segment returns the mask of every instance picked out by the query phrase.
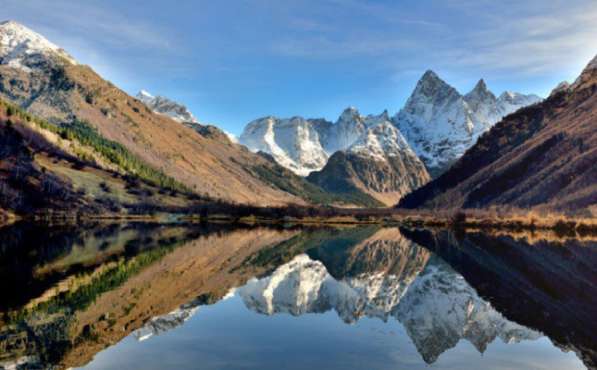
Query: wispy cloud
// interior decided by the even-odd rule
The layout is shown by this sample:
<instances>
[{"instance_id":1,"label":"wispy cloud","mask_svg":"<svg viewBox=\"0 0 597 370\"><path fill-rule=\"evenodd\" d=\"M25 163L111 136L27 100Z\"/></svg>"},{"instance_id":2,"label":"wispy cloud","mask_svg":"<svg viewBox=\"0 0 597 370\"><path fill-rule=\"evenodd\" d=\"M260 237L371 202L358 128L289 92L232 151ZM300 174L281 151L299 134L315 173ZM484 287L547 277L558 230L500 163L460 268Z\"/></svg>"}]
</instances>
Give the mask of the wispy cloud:
<instances>
[{"instance_id":1,"label":"wispy cloud","mask_svg":"<svg viewBox=\"0 0 597 370\"><path fill-rule=\"evenodd\" d=\"M451 47L439 49L437 53L449 63L492 70L505 70L529 74L540 73L564 67L575 59L582 63L597 53L597 4L585 2L580 5L567 3L556 9L551 9L548 13L528 15L522 13L520 17L502 17L496 14L486 18L486 22L479 30L461 38L460 42L450 43Z\"/></svg>"},{"instance_id":2,"label":"wispy cloud","mask_svg":"<svg viewBox=\"0 0 597 370\"><path fill-rule=\"evenodd\" d=\"M43 31L49 31L66 39L73 39L77 38L99 42L119 47L139 47L165 49L172 49L176 46L168 35L168 30L162 29L153 24L147 23L141 20L124 16L112 7L103 7L89 1L81 1L53 0L50 5L46 0L3 0L3 9L7 14L16 15L21 18L27 23L33 23ZM63 33L68 30L68 34Z\"/></svg>"},{"instance_id":3,"label":"wispy cloud","mask_svg":"<svg viewBox=\"0 0 597 370\"><path fill-rule=\"evenodd\" d=\"M271 51L282 56L316 59L341 59L353 57L377 57L371 63L393 67L397 71L410 68L419 63L453 69L458 68L474 68L481 71L494 71L524 75L531 75L568 67L572 59L585 61L597 52L597 3L592 0L561 1L555 0L548 4L533 0L526 2L505 0L499 4L485 0L464 0L430 1L428 7L415 9L402 7L399 3L376 2L355 0L323 0L311 6L308 18L295 9L287 15L287 24L294 25L299 32L272 37ZM317 16L330 13L330 4L336 6L335 13L338 20Z\"/></svg>"}]
</instances>

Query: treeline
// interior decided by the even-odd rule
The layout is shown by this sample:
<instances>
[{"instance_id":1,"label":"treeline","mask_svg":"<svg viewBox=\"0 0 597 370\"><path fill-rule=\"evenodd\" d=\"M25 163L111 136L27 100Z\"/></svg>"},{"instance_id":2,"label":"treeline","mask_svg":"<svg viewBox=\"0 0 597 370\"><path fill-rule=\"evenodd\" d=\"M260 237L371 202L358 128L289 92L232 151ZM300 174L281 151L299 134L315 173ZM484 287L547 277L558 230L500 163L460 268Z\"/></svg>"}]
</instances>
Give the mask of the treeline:
<instances>
[{"instance_id":1,"label":"treeline","mask_svg":"<svg viewBox=\"0 0 597 370\"><path fill-rule=\"evenodd\" d=\"M191 193L190 189L178 181L166 175L162 172L150 166L133 154L125 147L119 143L104 138L94 127L90 126L87 122L75 119L72 123L64 123L60 125L54 125L29 113L21 108L0 99L0 105L5 108L8 119L7 124L12 124L12 117L16 117L34 124L41 128L57 134L64 139L72 141L75 140L86 146L90 147L96 152L110 162L114 164L127 174L135 176L155 186L187 193Z\"/></svg>"}]
</instances>

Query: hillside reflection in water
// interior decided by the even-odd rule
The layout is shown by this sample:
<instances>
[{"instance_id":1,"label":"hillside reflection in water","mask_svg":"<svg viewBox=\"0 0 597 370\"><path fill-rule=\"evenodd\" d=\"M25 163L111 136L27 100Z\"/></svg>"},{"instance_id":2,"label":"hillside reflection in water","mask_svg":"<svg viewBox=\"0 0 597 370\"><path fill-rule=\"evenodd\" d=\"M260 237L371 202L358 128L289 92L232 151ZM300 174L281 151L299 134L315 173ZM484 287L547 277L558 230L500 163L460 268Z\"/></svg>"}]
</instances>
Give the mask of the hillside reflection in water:
<instances>
[{"instance_id":1,"label":"hillside reflection in water","mask_svg":"<svg viewBox=\"0 0 597 370\"><path fill-rule=\"evenodd\" d=\"M350 369L440 368L511 368L579 369L596 367L597 253L594 241L535 235L486 234L481 232L457 233L445 230L411 230L373 226L353 228L271 228L231 225L153 224L129 224L49 227L24 224L0 230L0 276L3 280L0 333L0 366L7 368L108 368L295 369L313 368Z\"/></svg>"}]
</instances>

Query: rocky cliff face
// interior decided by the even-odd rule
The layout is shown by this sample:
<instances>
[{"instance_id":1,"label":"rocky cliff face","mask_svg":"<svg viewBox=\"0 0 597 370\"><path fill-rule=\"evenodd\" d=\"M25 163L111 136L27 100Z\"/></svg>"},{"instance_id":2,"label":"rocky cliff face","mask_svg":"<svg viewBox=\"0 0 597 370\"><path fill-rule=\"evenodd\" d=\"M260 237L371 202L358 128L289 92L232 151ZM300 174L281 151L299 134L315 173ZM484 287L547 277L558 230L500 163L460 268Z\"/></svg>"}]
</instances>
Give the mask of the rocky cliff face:
<instances>
[{"instance_id":1,"label":"rocky cliff face","mask_svg":"<svg viewBox=\"0 0 597 370\"><path fill-rule=\"evenodd\" d=\"M424 165L410 148L408 144L397 129L388 120L368 128L346 151L337 151L321 171L314 172L309 175L308 180L329 191L341 193L362 193L370 195L381 203L387 205L394 203L404 195L421 186L430 180L429 176Z\"/></svg>"},{"instance_id":2,"label":"rocky cliff face","mask_svg":"<svg viewBox=\"0 0 597 370\"><path fill-rule=\"evenodd\" d=\"M471 146L475 143L478 137L489 129L504 116L530 104L537 103L541 99L534 95L526 95L510 92L504 92L498 99L487 87L484 80L480 80L472 91L463 96L456 89L449 85L432 71L427 71L422 77L402 110L392 119L433 175L442 173L463 154Z\"/></svg>"},{"instance_id":3,"label":"rocky cliff face","mask_svg":"<svg viewBox=\"0 0 597 370\"><path fill-rule=\"evenodd\" d=\"M277 162L301 176L306 176L313 171L322 170L331 155L338 151L347 149L353 144L371 127L383 122L389 122L387 111L379 115L362 116L356 108L350 107L343 112L335 123L320 119L305 119L301 117L295 117L288 119L282 119L270 116L253 121L246 126L240 138L240 143L255 151L262 151L273 156Z\"/></svg>"},{"instance_id":4,"label":"rocky cliff face","mask_svg":"<svg viewBox=\"0 0 597 370\"><path fill-rule=\"evenodd\" d=\"M312 171L324 166L328 158L328 153L323 149L319 134L312 121L299 117L295 117L288 119L280 119L273 117L266 117L252 122L248 124L240 138L240 143L255 151L261 151L271 155L281 165L302 176L306 176Z\"/></svg>"},{"instance_id":5,"label":"rocky cliff face","mask_svg":"<svg viewBox=\"0 0 597 370\"><path fill-rule=\"evenodd\" d=\"M160 114L163 114L179 122L198 124L198 121L186 106L162 96L154 96L142 89L135 97L146 105L153 111Z\"/></svg>"},{"instance_id":6,"label":"rocky cliff face","mask_svg":"<svg viewBox=\"0 0 597 370\"><path fill-rule=\"evenodd\" d=\"M459 158L468 148L474 144L480 135L488 130L503 117L523 107L542 100L536 95L526 95L507 91L496 97L481 79L470 93L462 95L436 75L433 71L427 71L420 80L405 106L391 120L387 111L377 115L362 116L354 107L347 108L334 123L323 120L304 119L300 117L289 119L281 119L269 117L251 122L246 128L241 137L240 142L255 151L261 150L272 155L282 165L303 176L322 169L332 155L338 151L345 151L362 138L369 129L382 123L391 121L399 130L433 176L440 174Z\"/></svg>"},{"instance_id":7,"label":"rocky cliff face","mask_svg":"<svg viewBox=\"0 0 597 370\"><path fill-rule=\"evenodd\" d=\"M572 86L561 85L543 102L520 110L506 117L478 140L476 144L446 173L403 199L399 206L410 208L478 208L492 205L536 209L589 215L594 215L596 211L597 187L597 175L594 164L596 159L597 136L594 123L597 118L597 99L595 94L597 83L597 68L592 61Z\"/></svg>"}]
</instances>

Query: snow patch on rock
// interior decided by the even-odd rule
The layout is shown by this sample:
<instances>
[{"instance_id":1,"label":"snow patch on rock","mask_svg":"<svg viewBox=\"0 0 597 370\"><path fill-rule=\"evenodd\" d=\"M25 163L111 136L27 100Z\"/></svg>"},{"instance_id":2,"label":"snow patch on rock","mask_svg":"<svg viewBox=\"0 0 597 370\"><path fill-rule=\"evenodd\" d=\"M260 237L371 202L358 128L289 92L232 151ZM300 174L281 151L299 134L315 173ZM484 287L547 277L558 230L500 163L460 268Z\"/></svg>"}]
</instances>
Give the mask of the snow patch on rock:
<instances>
[{"instance_id":1,"label":"snow patch on rock","mask_svg":"<svg viewBox=\"0 0 597 370\"><path fill-rule=\"evenodd\" d=\"M77 64L77 62L61 48L47 40L46 38L17 22L13 21L5 21L0 24L0 64L2 64L28 72L49 61L58 62L62 60L72 64Z\"/></svg>"},{"instance_id":2,"label":"snow patch on rock","mask_svg":"<svg viewBox=\"0 0 597 370\"><path fill-rule=\"evenodd\" d=\"M163 96L154 96L145 90L141 90L136 96L136 98L145 104L151 110L159 114L165 115L179 122L187 123L198 124L199 122L185 105L181 104Z\"/></svg>"}]
</instances>

